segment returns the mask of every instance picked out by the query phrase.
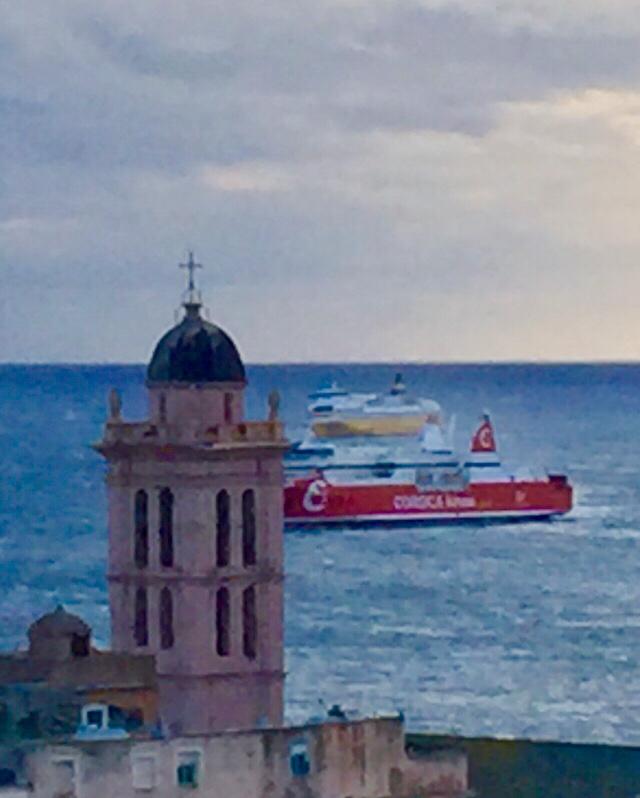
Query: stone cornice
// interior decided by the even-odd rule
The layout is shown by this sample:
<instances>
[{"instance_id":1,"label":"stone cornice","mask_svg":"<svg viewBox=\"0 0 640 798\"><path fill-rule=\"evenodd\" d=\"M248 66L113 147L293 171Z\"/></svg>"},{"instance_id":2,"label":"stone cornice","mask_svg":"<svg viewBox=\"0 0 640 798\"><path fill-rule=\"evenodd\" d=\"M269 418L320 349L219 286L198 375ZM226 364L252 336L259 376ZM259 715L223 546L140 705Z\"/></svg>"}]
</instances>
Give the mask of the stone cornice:
<instances>
[{"instance_id":1,"label":"stone cornice","mask_svg":"<svg viewBox=\"0 0 640 798\"><path fill-rule=\"evenodd\" d=\"M240 459L252 456L278 457L290 448L290 443L285 439L277 441L256 441L216 443L210 445L196 442L188 444L184 443L158 442L127 443L120 441L113 442L99 441L92 444L92 448L111 462L125 459L136 460L155 460L163 462L175 462L228 460L234 456Z\"/></svg>"}]
</instances>

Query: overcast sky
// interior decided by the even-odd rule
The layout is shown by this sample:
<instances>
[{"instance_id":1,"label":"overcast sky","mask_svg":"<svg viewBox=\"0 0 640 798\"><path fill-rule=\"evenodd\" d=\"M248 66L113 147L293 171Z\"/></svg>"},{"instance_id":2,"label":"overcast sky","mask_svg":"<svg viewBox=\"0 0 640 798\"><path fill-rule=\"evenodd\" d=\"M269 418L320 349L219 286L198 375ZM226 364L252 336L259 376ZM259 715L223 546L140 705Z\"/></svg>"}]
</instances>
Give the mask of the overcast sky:
<instances>
[{"instance_id":1,"label":"overcast sky","mask_svg":"<svg viewBox=\"0 0 640 798\"><path fill-rule=\"evenodd\" d=\"M198 275L212 318L231 334L247 362L327 360L561 360L638 359L640 347L640 13L632 0L177 0L93 3L83 0L0 1L0 361L146 361L157 338L172 323L185 277L176 267L191 247L205 267Z\"/></svg>"}]
</instances>

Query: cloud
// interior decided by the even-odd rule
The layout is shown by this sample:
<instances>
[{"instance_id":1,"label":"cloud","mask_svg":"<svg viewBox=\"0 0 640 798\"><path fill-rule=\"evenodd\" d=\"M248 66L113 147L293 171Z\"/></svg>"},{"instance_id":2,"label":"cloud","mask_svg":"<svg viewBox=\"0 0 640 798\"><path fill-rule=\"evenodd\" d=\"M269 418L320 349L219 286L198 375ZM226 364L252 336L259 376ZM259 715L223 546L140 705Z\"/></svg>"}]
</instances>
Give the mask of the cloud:
<instances>
[{"instance_id":1,"label":"cloud","mask_svg":"<svg viewBox=\"0 0 640 798\"><path fill-rule=\"evenodd\" d=\"M119 0L91 9L79 0L40 4L37 14L7 3L0 61L0 257L5 293L0 359L143 359L159 332L170 322L182 283L175 265L191 247L208 268L202 276L214 315L234 333L248 359L443 358L631 356L633 348L620 326L636 329L627 298L637 291L640 105L638 24L629 2L568 3L467 0L342 0L324 3L284 0L280 4L187 2L125 4ZM28 337L20 334L19 306L37 316L54 295L60 336L36 325ZM270 307L273 319L266 334L254 308ZM590 347L591 318L598 317L600 334ZM110 297L90 324L97 297ZM566 331L567 307L575 320Z\"/></svg>"},{"instance_id":2,"label":"cloud","mask_svg":"<svg viewBox=\"0 0 640 798\"><path fill-rule=\"evenodd\" d=\"M293 183L292 178L274 164L254 162L245 162L237 165L221 166L206 166L201 169L200 180L207 186L223 192L273 192L284 191L292 188Z\"/></svg>"}]
</instances>

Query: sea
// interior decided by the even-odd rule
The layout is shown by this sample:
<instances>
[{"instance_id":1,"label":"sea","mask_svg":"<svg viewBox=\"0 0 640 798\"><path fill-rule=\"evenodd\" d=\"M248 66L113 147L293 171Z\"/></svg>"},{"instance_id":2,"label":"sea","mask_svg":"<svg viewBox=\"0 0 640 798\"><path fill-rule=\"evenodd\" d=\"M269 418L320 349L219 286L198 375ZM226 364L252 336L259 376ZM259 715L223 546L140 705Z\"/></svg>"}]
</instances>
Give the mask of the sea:
<instances>
[{"instance_id":1,"label":"sea","mask_svg":"<svg viewBox=\"0 0 640 798\"><path fill-rule=\"evenodd\" d=\"M305 433L307 394L333 379L353 390L386 391L398 371L413 394L436 399L456 422L455 445L464 450L481 411L491 412L504 464L566 472L575 486L576 509L563 520L523 523L295 529L286 531L286 714L290 722L304 722L338 703L348 712L366 714L403 712L410 730L469 735L640 744L640 365L518 365L316 364L248 367L247 410L251 418L265 418L269 391L278 389L288 436L295 441ZM28 624L60 603L90 622L98 645L109 644L106 566L106 503L103 460L90 447L101 436L109 388L120 390L125 418L144 419L146 400L143 366L0 365L0 649L24 648Z\"/></svg>"}]
</instances>

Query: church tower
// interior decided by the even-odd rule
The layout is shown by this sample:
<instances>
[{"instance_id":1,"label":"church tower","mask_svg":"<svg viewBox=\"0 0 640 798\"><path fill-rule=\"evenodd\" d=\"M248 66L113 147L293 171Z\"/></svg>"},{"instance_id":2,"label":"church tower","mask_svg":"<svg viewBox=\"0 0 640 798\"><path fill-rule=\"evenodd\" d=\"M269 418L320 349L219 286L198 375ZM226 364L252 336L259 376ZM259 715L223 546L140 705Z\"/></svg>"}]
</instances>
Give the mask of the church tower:
<instances>
[{"instance_id":1,"label":"church tower","mask_svg":"<svg viewBox=\"0 0 640 798\"><path fill-rule=\"evenodd\" d=\"M283 706L283 455L288 445L277 417L277 396L270 397L269 420L253 422L244 419L245 369L234 343L224 331L201 318L201 297L194 284L195 263L190 253L188 287L183 304L184 318L157 343L147 370L149 420L132 423L122 420L119 396L111 392L109 417L97 449L106 459L109 513L109 591L113 650L155 655L160 694L160 712L164 728L171 734L211 732L282 724Z\"/></svg>"}]
</instances>

